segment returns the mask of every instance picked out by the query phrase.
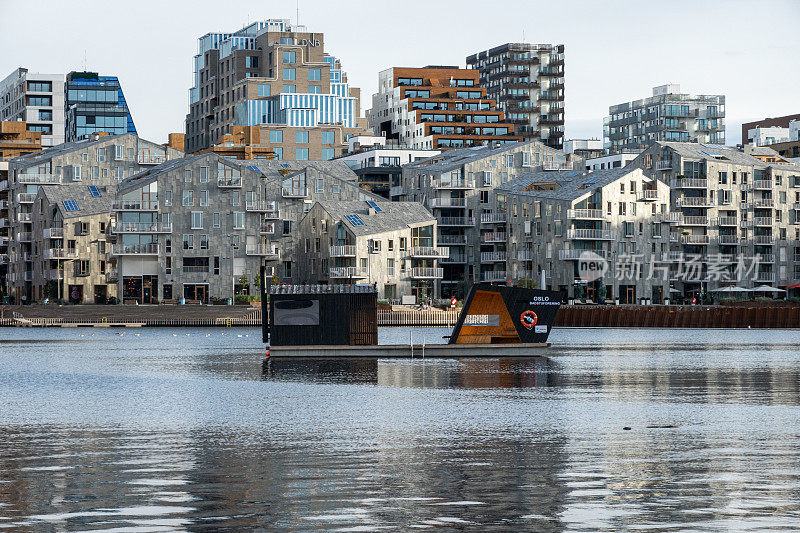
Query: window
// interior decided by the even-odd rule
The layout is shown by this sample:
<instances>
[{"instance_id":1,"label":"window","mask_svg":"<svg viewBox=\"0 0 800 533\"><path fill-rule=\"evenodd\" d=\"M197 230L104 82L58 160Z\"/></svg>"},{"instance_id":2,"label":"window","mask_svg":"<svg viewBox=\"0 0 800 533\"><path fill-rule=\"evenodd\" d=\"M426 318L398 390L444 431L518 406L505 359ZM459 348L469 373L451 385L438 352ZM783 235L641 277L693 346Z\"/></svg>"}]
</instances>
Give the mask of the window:
<instances>
[{"instance_id":1,"label":"window","mask_svg":"<svg viewBox=\"0 0 800 533\"><path fill-rule=\"evenodd\" d=\"M185 182L187 183L191 183L192 179L192 174L190 169L186 169L185 172Z\"/></svg>"},{"instance_id":2,"label":"window","mask_svg":"<svg viewBox=\"0 0 800 533\"><path fill-rule=\"evenodd\" d=\"M42 121L48 121L52 120L53 114L52 115L52 110L39 110L39 120Z\"/></svg>"},{"instance_id":3,"label":"window","mask_svg":"<svg viewBox=\"0 0 800 533\"><path fill-rule=\"evenodd\" d=\"M200 183L207 183L209 178L209 167L200 167Z\"/></svg>"},{"instance_id":4,"label":"window","mask_svg":"<svg viewBox=\"0 0 800 533\"><path fill-rule=\"evenodd\" d=\"M244 220L245 220L245 212L233 212L233 225L234 229L244 229L245 224Z\"/></svg>"},{"instance_id":5,"label":"window","mask_svg":"<svg viewBox=\"0 0 800 533\"><path fill-rule=\"evenodd\" d=\"M257 95L261 97L268 96L272 95L271 94L271 86L268 84L258 84L257 87Z\"/></svg>"},{"instance_id":6,"label":"window","mask_svg":"<svg viewBox=\"0 0 800 533\"><path fill-rule=\"evenodd\" d=\"M104 162L105 160L105 148L98 148L96 149L97 161L100 162Z\"/></svg>"},{"instance_id":7,"label":"window","mask_svg":"<svg viewBox=\"0 0 800 533\"><path fill-rule=\"evenodd\" d=\"M295 156L295 160L308 160L309 158L309 152L308 148L297 148L296 151Z\"/></svg>"},{"instance_id":8,"label":"window","mask_svg":"<svg viewBox=\"0 0 800 533\"><path fill-rule=\"evenodd\" d=\"M231 205L234 206L239 206L240 204L240 195L239 191L233 191L233 192L231 200Z\"/></svg>"},{"instance_id":9,"label":"window","mask_svg":"<svg viewBox=\"0 0 800 533\"><path fill-rule=\"evenodd\" d=\"M286 81L294 81L296 78L296 69L294 68L284 68L283 71L283 80Z\"/></svg>"},{"instance_id":10,"label":"window","mask_svg":"<svg viewBox=\"0 0 800 533\"><path fill-rule=\"evenodd\" d=\"M389 276L394 276L395 274L395 259L391 258L387 258L387 272Z\"/></svg>"},{"instance_id":11,"label":"window","mask_svg":"<svg viewBox=\"0 0 800 533\"><path fill-rule=\"evenodd\" d=\"M77 166L73 166L72 169L73 176L73 180L78 181L82 180L81 179L81 168L83 167Z\"/></svg>"},{"instance_id":12,"label":"window","mask_svg":"<svg viewBox=\"0 0 800 533\"><path fill-rule=\"evenodd\" d=\"M317 68L313 68L308 70L308 80L311 81L321 81L321 69Z\"/></svg>"},{"instance_id":13,"label":"window","mask_svg":"<svg viewBox=\"0 0 800 533\"><path fill-rule=\"evenodd\" d=\"M125 147L121 145L116 145L115 148L115 160L122 160L124 159L124 155Z\"/></svg>"},{"instance_id":14,"label":"window","mask_svg":"<svg viewBox=\"0 0 800 533\"><path fill-rule=\"evenodd\" d=\"M203 250L208 250L208 235L206 234L201 234L200 237L200 249Z\"/></svg>"},{"instance_id":15,"label":"window","mask_svg":"<svg viewBox=\"0 0 800 533\"><path fill-rule=\"evenodd\" d=\"M291 225L291 220L284 220L283 223L283 235L290 235L291 233L291 229L292 223Z\"/></svg>"},{"instance_id":16,"label":"window","mask_svg":"<svg viewBox=\"0 0 800 533\"><path fill-rule=\"evenodd\" d=\"M316 178L315 181L315 192L318 193L323 193L324 191L324 182L323 178Z\"/></svg>"},{"instance_id":17,"label":"window","mask_svg":"<svg viewBox=\"0 0 800 533\"><path fill-rule=\"evenodd\" d=\"M203 229L203 216L202 218L203 213L200 211L191 211L191 229Z\"/></svg>"},{"instance_id":18,"label":"window","mask_svg":"<svg viewBox=\"0 0 800 533\"><path fill-rule=\"evenodd\" d=\"M91 179L94 180L99 180L100 174L99 167L97 166L92 166L91 169Z\"/></svg>"},{"instance_id":19,"label":"window","mask_svg":"<svg viewBox=\"0 0 800 533\"><path fill-rule=\"evenodd\" d=\"M269 142L272 143L282 143L283 141L283 131L281 130L271 130L269 133Z\"/></svg>"},{"instance_id":20,"label":"window","mask_svg":"<svg viewBox=\"0 0 800 533\"><path fill-rule=\"evenodd\" d=\"M165 206L171 206L172 204L172 191L164 191L164 196Z\"/></svg>"},{"instance_id":21,"label":"window","mask_svg":"<svg viewBox=\"0 0 800 533\"><path fill-rule=\"evenodd\" d=\"M259 60L258 56L246 56L245 60L245 67L248 68L258 68L259 64Z\"/></svg>"},{"instance_id":22,"label":"window","mask_svg":"<svg viewBox=\"0 0 800 533\"><path fill-rule=\"evenodd\" d=\"M492 182L492 172L490 171L484 171L483 174L483 186L490 186Z\"/></svg>"},{"instance_id":23,"label":"window","mask_svg":"<svg viewBox=\"0 0 800 533\"><path fill-rule=\"evenodd\" d=\"M200 204L198 204L202 207L210 205L209 204L209 191L207 190L203 190L201 191L200 192Z\"/></svg>"},{"instance_id":24,"label":"window","mask_svg":"<svg viewBox=\"0 0 800 533\"><path fill-rule=\"evenodd\" d=\"M284 51L283 54L283 63L290 64L294 64L296 61L296 52L292 51Z\"/></svg>"},{"instance_id":25,"label":"window","mask_svg":"<svg viewBox=\"0 0 800 533\"><path fill-rule=\"evenodd\" d=\"M283 160L283 148L281 147L275 147L274 146L273 151L275 155L275 160Z\"/></svg>"},{"instance_id":26,"label":"window","mask_svg":"<svg viewBox=\"0 0 800 533\"><path fill-rule=\"evenodd\" d=\"M213 212L213 225L216 229L220 227L220 214L219 212L215 212L214 214Z\"/></svg>"},{"instance_id":27,"label":"window","mask_svg":"<svg viewBox=\"0 0 800 533\"><path fill-rule=\"evenodd\" d=\"M325 131L321 132L321 143L324 144L334 144L335 142L335 133L332 131Z\"/></svg>"},{"instance_id":28,"label":"window","mask_svg":"<svg viewBox=\"0 0 800 533\"><path fill-rule=\"evenodd\" d=\"M321 94L321 86L319 85L309 85L308 88L308 92L311 94Z\"/></svg>"},{"instance_id":29,"label":"window","mask_svg":"<svg viewBox=\"0 0 800 533\"><path fill-rule=\"evenodd\" d=\"M183 249L186 250L190 250L194 249L193 235L191 234L183 234Z\"/></svg>"},{"instance_id":30,"label":"window","mask_svg":"<svg viewBox=\"0 0 800 533\"><path fill-rule=\"evenodd\" d=\"M52 92L52 82L48 81L28 81L28 90L31 92Z\"/></svg>"},{"instance_id":31,"label":"window","mask_svg":"<svg viewBox=\"0 0 800 533\"><path fill-rule=\"evenodd\" d=\"M28 106L37 106L52 107L52 96L29 96Z\"/></svg>"},{"instance_id":32,"label":"window","mask_svg":"<svg viewBox=\"0 0 800 533\"><path fill-rule=\"evenodd\" d=\"M165 240L165 253L169 254L172 252L171 243L171 237L166 237Z\"/></svg>"},{"instance_id":33,"label":"window","mask_svg":"<svg viewBox=\"0 0 800 533\"><path fill-rule=\"evenodd\" d=\"M220 273L220 256L216 256L212 259L214 259L214 263L213 270L214 275L219 275Z\"/></svg>"},{"instance_id":34,"label":"window","mask_svg":"<svg viewBox=\"0 0 800 533\"><path fill-rule=\"evenodd\" d=\"M321 160L330 160L334 158L335 156L335 150L331 148L325 148L321 149Z\"/></svg>"},{"instance_id":35,"label":"window","mask_svg":"<svg viewBox=\"0 0 800 533\"><path fill-rule=\"evenodd\" d=\"M286 93L296 93L296 85L283 85L283 92Z\"/></svg>"},{"instance_id":36,"label":"window","mask_svg":"<svg viewBox=\"0 0 800 533\"><path fill-rule=\"evenodd\" d=\"M295 137L296 135L296 139L295 142L298 143L308 143L309 141L309 132L307 131L297 131Z\"/></svg>"},{"instance_id":37,"label":"window","mask_svg":"<svg viewBox=\"0 0 800 533\"><path fill-rule=\"evenodd\" d=\"M182 206L194 206L193 193L193 191L189 190L183 190L182 193Z\"/></svg>"}]
</instances>

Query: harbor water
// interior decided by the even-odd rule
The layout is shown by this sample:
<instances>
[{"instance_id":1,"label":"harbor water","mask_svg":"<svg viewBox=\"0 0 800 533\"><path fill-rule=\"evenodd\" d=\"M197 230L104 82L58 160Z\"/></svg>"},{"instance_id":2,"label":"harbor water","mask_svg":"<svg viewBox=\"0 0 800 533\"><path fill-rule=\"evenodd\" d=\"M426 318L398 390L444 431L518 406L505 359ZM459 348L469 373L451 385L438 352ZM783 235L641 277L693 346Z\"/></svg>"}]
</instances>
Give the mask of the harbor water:
<instances>
[{"instance_id":1,"label":"harbor water","mask_svg":"<svg viewBox=\"0 0 800 533\"><path fill-rule=\"evenodd\" d=\"M264 350L258 329L60 329L0 328L0 531L162 531L167 530L394 531L414 528L471 531L616 531L623 530L786 531L800 528L800 330L561 329L553 332L547 358L519 359L415 360L274 360L262 365ZM447 329L386 328L379 331L382 343L440 342Z\"/></svg>"}]
</instances>

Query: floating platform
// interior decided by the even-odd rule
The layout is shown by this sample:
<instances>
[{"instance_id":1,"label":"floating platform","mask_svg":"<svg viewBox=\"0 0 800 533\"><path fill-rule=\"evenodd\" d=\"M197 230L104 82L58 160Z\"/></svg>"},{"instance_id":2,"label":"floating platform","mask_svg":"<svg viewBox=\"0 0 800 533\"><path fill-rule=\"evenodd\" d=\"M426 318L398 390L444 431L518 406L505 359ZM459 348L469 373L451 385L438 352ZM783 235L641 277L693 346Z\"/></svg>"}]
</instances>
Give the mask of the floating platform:
<instances>
[{"instance_id":1,"label":"floating platform","mask_svg":"<svg viewBox=\"0 0 800 533\"><path fill-rule=\"evenodd\" d=\"M550 343L516 343L514 344L449 344L409 345L313 345L291 346L271 346L270 353L270 359L281 358L363 358L367 359L386 358L490 358L507 357L519 358L530 357L541 357L545 356Z\"/></svg>"}]
</instances>

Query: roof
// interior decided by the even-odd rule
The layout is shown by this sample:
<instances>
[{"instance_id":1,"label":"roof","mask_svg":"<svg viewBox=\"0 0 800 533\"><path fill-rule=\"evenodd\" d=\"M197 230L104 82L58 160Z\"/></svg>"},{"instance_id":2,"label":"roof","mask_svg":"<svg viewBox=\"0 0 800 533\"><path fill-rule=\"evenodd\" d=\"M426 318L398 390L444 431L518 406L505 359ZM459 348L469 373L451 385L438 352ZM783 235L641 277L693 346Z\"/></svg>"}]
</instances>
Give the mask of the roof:
<instances>
[{"instance_id":1,"label":"roof","mask_svg":"<svg viewBox=\"0 0 800 533\"><path fill-rule=\"evenodd\" d=\"M126 136L133 135L132 133L126 133L115 135L108 135L92 140L82 140L62 143L31 154L21 156L11 160L15 167L26 167L34 165L40 162L49 160L56 156L62 155L70 152L80 150Z\"/></svg>"},{"instance_id":2,"label":"roof","mask_svg":"<svg viewBox=\"0 0 800 533\"><path fill-rule=\"evenodd\" d=\"M383 211L369 214L369 207L366 201L328 201L324 200L317 203L334 219L339 220L356 236L363 236L399 230L435 222L435 218L422 204L415 202L394 202L384 201L372 202ZM348 215L357 215L358 219L348 218ZM360 219L364 225L353 224Z\"/></svg>"},{"instance_id":3,"label":"roof","mask_svg":"<svg viewBox=\"0 0 800 533\"><path fill-rule=\"evenodd\" d=\"M459 168L465 164L516 149L520 148L526 145L536 145L546 151L563 157L564 154L537 141L532 140L498 145L485 145L473 147L447 150L438 155L410 163L407 167L436 173L445 172Z\"/></svg>"},{"instance_id":4,"label":"roof","mask_svg":"<svg viewBox=\"0 0 800 533\"><path fill-rule=\"evenodd\" d=\"M262 173L268 177L283 177L282 173L288 171L292 173L303 170L307 168L311 168L331 176L347 181L357 182L358 179L356 175L345 162L336 160L320 161L266 160L259 159L255 160L240 160L232 161L241 165L252 167L257 167Z\"/></svg>"},{"instance_id":5,"label":"roof","mask_svg":"<svg viewBox=\"0 0 800 533\"><path fill-rule=\"evenodd\" d=\"M762 168L772 167L776 168L796 171L800 169L796 164L768 163L750 154L775 157L783 159L775 150L767 147L747 147L746 151L737 147L712 144L676 142L658 142L659 145L670 148L682 157L693 159L721 160L715 156L725 157L722 161L740 165Z\"/></svg>"},{"instance_id":6,"label":"roof","mask_svg":"<svg viewBox=\"0 0 800 533\"><path fill-rule=\"evenodd\" d=\"M96 187L100 195L95 197L90 191L91 184L67 184L53 187L40 187L41 193L49 203L57 206L64 219L77 218L102 214L108 215L111 211L112 203L115 196L114 189L100 186ZM75 202L77 210L68 210L65 202Z\"/></svg>"},{"instance_id":7,"label":"roof","mask_svg":"<svg viewBox=\"0 0 800 533\"><path fill-rule=\"evenodd\" d=\"M118 184L118 190L123 191L128 190L152 181L156 179L161 175L179 168L182 168L198 160L205 158L215 158L230 161L216 154L210 153L202 153L175 159L168 160L163 163L125 179Z\"/></svg>"},{"instance_id":8,"label":"roof","mask_svg":"<svg viewBox=\"0 0 800 533\"><path fill-rule=\"evenodd\" d=\"M598 188L605 186L641 169L633 167L623 167L607 169L586 171L542 171L527 173L497 187L495 191L541 198L570 201L576 200ZM553 190L524 190L530 185L536 183L552 183L556 182L559 186Z\"/></svg>"}]
</instances>

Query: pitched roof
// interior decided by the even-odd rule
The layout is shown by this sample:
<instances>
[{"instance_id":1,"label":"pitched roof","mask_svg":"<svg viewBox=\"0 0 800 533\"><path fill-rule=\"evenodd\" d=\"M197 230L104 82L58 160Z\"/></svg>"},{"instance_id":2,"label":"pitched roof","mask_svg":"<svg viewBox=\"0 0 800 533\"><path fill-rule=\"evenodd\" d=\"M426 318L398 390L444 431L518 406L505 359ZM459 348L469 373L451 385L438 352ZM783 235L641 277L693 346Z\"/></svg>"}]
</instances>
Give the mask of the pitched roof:
<instances>
[{"instance_id":1,"label":"pitched roof","mask_svg":"<svg viewBox=\"0 0 800 533\"><path fill-rule=\"evenodd\" d=\"M278 177L283 178L282 172L289 172L293 173L308 168L314 169L331 176L347 181L357 182L358 177L345 162L336 160L318 161L266 160L259 159L255 160L230 160L244 166L255 167L267 177Z\"/></svg>"},{"instance_id":2,"label":"pitched roof","mask_svg":"<svg viewBox=\"0 0 800 533\"><path fill-rule=\"evenodd\" d=\"M433 172L444 172L459 168L465 164L503 153L513 149L518 149L526 145L536 145L546 152L563 156L564 154L553 148L549 147L538 141L531 140L499 145L487 145L465 148L446 150L437 155L410 163L406 167Z\"/></svg>"},{"instance_id":3,"label":"pitched roof","mask_svg":"<svg viewBox=\"0 0 800 533\"><path fill-rule=\"evenodd\" d=\"M670 142L660 141L656 144L672 149L682 157L693 159L700 159L717 160L745 166L752 166L758 168L766 168L771 166L777 169L800 170L798 166L794 164L768 163L753 155L770 156L783 159L777 152L767 147L746 147L746 149L730 146L711 144L679 142Z\"/></svg>"},{"instance_id":4,"label":"pitched roof","mask_svg":"<svg viewBox=\"0 0 800 533\"><path fill-rule=\"evenodd\" d=\"M149 169L122 180L118 185L118 190L123 191L135 188L156 179L161 175L179 168L185 167L203 158L210 158L225 159L216 154L210 153L202 153L175 159L171 159L164 162Z\"/></svg>"},{"instance_id":5,"label":"pitched roof","mask_svg":"<svg viewBox=\"0 0 800 533\"><path fill-rule=\"evenodd\" d=\"M334 220L340 220L355 236L363 236L399 230L434 222L435 218L422 204L415 202L399 202L379 201L374 203L383 211L370 213L369 205L364 201L340 201L325 200L317 202ZM348 215L357 215L357 219L348 218ZM353 223L360 219L363 225Z\"/></svg>"},{"instance_id":6,"label":"pitched roof","mask_svg":"<svg viewBox=\"0 0 800 533\"><path fill-rule=\"evenodd\" d=\"M639 170L640 169L632 167L606 169L586 171L542 171L527 173L497 187L496 191L532 197L572 201L592 192L597 188L602 187ZM531 185L536 183L556 183L557 187L552 190L525 190Z\"/></svg>"},{"instance_id":7,"label":"pitched roof","mask_svg":"<svg viewBox=\"0 0 800 533\"><path fill-rule=\"evenodd\" d=\"M40 193L49 203L57 206L64 219L77 218L101 214L110 214L115 194L113 187L96 187L101 196L94 196L90 191L91 184L67 184L65 185L40 187ZM64 202L75 202L77 210L68 210Z\"/></svg>"},{"instance_id":8,"label":"pitched roof","mask_svg":"<svg viewBox=\"0 0 800 533\"><path fill-rule=\"evenodd\" d=\"M115 135L108 135L92 140L82 140L71 142L67 142L30 154L25 155L15 158L10 161L16 167L27 167L36 164L40 162L49 160L53 157L74 151L81 150L103 143L126 136L134 135L131 133L126 133Z\"/></svg>"}]
</instances>

